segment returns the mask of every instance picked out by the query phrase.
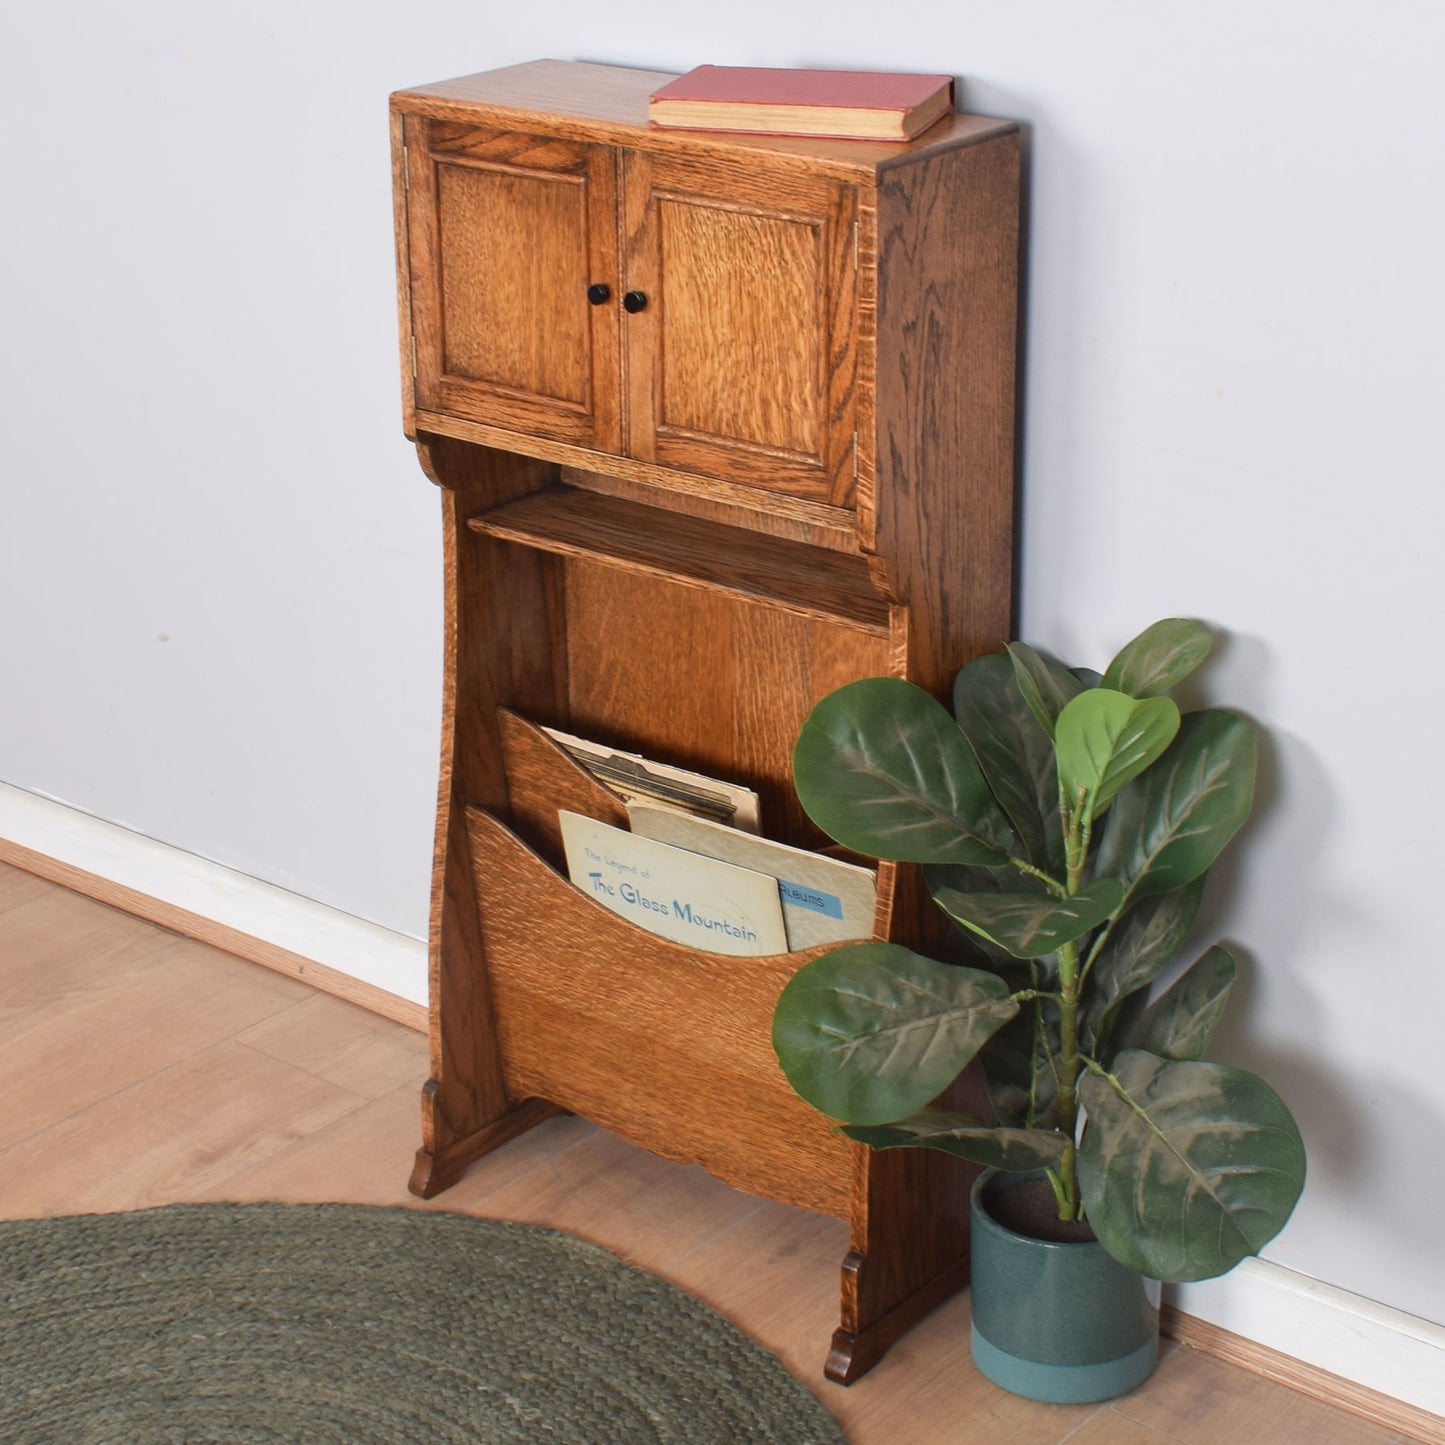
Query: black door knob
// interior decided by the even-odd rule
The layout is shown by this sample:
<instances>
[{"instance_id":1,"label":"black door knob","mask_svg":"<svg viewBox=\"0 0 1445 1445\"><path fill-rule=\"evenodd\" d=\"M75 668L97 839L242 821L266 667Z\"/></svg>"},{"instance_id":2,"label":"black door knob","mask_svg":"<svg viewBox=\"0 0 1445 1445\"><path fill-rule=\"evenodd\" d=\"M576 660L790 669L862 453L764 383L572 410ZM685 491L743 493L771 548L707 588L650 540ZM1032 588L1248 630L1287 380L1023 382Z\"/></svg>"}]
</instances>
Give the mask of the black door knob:
<instances>
[{"instance_id":1,"label":"black door knob","mask_svg":"<svg viewBox=\"0 0 1445 1445\"><path fill-rule=\"evenodd\" d=\"M623 298L623 306L628 313L635 314L642 311L647 306L647 297L643 292L634 290L626 292Z\"/></svg>"},{"instance_id":2,"label":"black door knob","mask_svg":"<svg viewBox=\"0 0 1445 1445\"><path fill-rule=\"evenodd\" d=\"M587 299L594 306L603 304L610 298L611 292L610 287L604 283L594 283L587 288Z\"/></svg>"}]
</instances>

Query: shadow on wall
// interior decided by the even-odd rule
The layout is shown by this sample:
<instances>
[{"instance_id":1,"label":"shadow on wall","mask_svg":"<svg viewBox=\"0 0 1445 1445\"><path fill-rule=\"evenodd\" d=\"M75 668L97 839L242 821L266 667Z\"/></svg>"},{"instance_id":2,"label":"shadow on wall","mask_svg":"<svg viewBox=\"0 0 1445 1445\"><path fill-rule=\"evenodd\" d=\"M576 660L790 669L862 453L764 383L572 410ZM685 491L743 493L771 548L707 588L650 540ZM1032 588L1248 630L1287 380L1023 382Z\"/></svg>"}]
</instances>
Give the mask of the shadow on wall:
<instances>
[{"instance_id":1,"label":"shadow on wall","mask_svg":"<svg viewBox=\"0 0 1445 1445\"><path fill-rule=\"evenodd\" d=\"M1330 1018L1321 1001L1340 991L1379 991L1386 966L1380 959L1363 959L1345 975L1319 958L1319 939L1335 925L1358 933L1359 915L1350 886L1322 872L1338 822L1337 783L1301 737L1261 723L1255 812L1236 842L1221 856L1212 873L1197 925L1200 938L1226 940L1241 964L1232 996L1209 1055L1259 1071L1294 1110L1307 1146L1310 1170L1301 1207L1308 1209L1311 1198L1364 1199L1373 1181L1411 1167L1391 1150L1377 1120L1408 1120L1417 1139L1445 1139L1445 1113L1392 1077L1389 1058L1362 1072L1360 1059L1340 1056L1340 1017ZM1249 697L1269 716L1267 696L1278 660L1261 639L1217 636L1216 651L1232 695ZM1392 1217L1390 1251L1403 1258L1438 1258L1438 1232L1419 1210L1401 1210ZM1260 1031L1260 1020L1288 1016L1290 1043ZM1245 916L1246 947L1229 937ZM1204 702L1192 696L1180 701L1191 708ZM1258 996L1265 991L1273 995L1266 1007Z\"/></svg>"},{"instance_id":2,"label":"shadow on wall","mask_svg":"<svg viewBox=\"0 0 1445 1445\"><path fill-rule=\"evenodd\" d=\"M1196 926L1198 937L1225 941L1239 960L1239 973L1209 1056L1252 1068L1268 1080L1299 1118L1309 1157L1308 1191L1354 1179L1368 1163L1360 1158L1361 1141L1368 1133L1358 1099L1340 1085L1328 1057L1287 1046L1258 1032L1260 979L1274 980L1280 993L1288 992L1294 1038L1318 1037L1323 1021L1314 998L1318 986L1304 975L1309 932L1316 926L1322 891L1312 866L1332 828L1336 809L1328 778L1314 756L1297 739L1284 737L1257 716L1251 716L1260 736L1254 812L1240 834L1213 867ZM1248 698L1266 714L1274 658L1262 640L1215 630L1215 649L1202 681L1197 673L1179 693L1180 707L1229 706L1212 696L1223 674L1230 696ZM1251 911L1268 922L1265 937L1250 923L1247 943L1231 936L1262 887L1256 879L1289 876L1292 890L1286 904Z\"/></svg>"},{"instance_id":3,"label":"shadow on wall","mask_svg":"<svg viewBox=\"0 0 1445 1445\"><path fill-rule=\"evenodd\" d=\"M1050 635L1061 656L1084 657L1091 651L1087 636L1074 631L1067 622L1075 610L1056 595L1071 573L1071 548L1082 530L1087 493L1080 480L1090 475L1094 432L1111 432L1116 424L1090 385L1089 320L1082 310L1091 248L1110 244L1084 224L1094 183L1088 155L1071 147L1065 134L1030 96L964 79L961 108L973 113L1012 120L1019 125L1021 168L1019 310L1016 362L1014 636L1027 639L1033 610L1057 623ZM1036 211L1035 197L1046 188L1049 204L1047 217ZM1048 519L1037 531L1029 525L1033 517Z\"/></svg>"}]
</instances>

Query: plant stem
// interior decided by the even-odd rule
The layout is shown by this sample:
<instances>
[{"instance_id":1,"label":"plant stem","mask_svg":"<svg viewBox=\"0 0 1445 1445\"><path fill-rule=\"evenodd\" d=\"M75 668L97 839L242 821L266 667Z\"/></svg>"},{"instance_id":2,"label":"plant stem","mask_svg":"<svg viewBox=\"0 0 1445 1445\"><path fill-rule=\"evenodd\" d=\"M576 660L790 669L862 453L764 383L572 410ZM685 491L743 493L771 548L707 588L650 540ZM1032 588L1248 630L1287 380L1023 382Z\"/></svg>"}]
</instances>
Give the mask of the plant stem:
<instances>
[{"instance_id":1,"label":"plant stem","mask_svg":"<svg viewBox=\"0 0 1445 1445\"><path fill-rule=\"evenodd\" d=\"M1068 1206L1063 1177L1060 1171L1050 1166L1045 1172L1056 1199L1059 1213L1059 1218L1063 1219L1068 1217Z\"/></svg>"},{"instance_id":2,"label":"plant stem","mask_svg":"<svg viewBox=\"0 0 1445 1445\"><path fill-rule=\"evenodd\" d=\"M1034 989L1027 989L1015 992L1009 995L1009 1001L1021 1003L1042 1000L1050 1000L1056 1002L1060 1001L1060 996L1057 992Z\"/></svg>"},{"instance_id":3,"label":"plant stem","mask_svg":"<svg viewBox=\"0 0 1445 1445\"><path fill-rule=\"evenodd\" d=\"M1062 945L1058 951L1060 986L1060 1064L1058 1085L1059 1129L1066 1139L1066 1150L1059 1167L1061 1183L1060 1219L1076 1219L1081 1215L1074 1147L1078 1119L1077 1082L1081 1066L1078 1048L1078 1012L1081 977L1079 948L1076 940ZM1072 896L1082 886L1091 822L1085 796L1081 793L1076 808L1061 798L1061 812L1065 828L1065 851L1067 867L1067 896Z\"/></svg>"},{"instance_id":4,"label":"plant stem","mask_svg":"<svg viewBox=\"0 0 1445 1445\"><path fill-rule=\"evenodd\" d=\"M1017 857L1011 857L1009 861L1021 872L1042 882L1051 895L1060 898L1067 896L1067 888L1050 874Z\"/></svg>"},{"instance_id":5,"label":"plant stem","mask_svg":"<svg viewBox=\"0 0 1445 1445\"><path fill-rule=\"evenodd\" d=\"M1077 1081L1080 1068L1077 1035L1077 1024L1079 989L1079 961L1077 943L1070 942L1059 949L1060 995L1060 1067L1058 1083L1059 1129L1067 1141L1066 1150L1059 1167L1062 1185L1060 1201L1060 1219L1078 1218L1078 1190L1074 1151L1074 1141L1077 1125Z\"/></svg>"}]
</instances>

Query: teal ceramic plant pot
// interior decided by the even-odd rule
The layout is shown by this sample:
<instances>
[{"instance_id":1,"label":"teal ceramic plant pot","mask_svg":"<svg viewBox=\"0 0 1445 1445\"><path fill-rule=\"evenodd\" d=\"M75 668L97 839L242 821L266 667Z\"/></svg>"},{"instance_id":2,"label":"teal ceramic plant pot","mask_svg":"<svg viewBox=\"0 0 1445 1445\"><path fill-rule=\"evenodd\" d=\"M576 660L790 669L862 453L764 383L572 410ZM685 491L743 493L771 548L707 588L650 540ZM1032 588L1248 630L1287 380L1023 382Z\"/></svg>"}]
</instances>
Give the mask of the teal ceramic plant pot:
<instances>
[{"instance_id":1,"label":"teal ceramic plant pot","mask_svg":"<svg viewBox=\"0 0 1445 1445\"><path fill-rule=\"evenodd\" d=\"M1061 1243L1033 1238L1000 1224L989 1211L999 1194L1035 1176L984 1172L972 1190L972 1351L975 1364L988 1379L1017 1395L1051 1403L1082 1403L1114 1398L1140 1385L1151 1373L1157 1360L1159 1286L1120 1264L1096 1242Z\"/></svg>"}]
</instances>

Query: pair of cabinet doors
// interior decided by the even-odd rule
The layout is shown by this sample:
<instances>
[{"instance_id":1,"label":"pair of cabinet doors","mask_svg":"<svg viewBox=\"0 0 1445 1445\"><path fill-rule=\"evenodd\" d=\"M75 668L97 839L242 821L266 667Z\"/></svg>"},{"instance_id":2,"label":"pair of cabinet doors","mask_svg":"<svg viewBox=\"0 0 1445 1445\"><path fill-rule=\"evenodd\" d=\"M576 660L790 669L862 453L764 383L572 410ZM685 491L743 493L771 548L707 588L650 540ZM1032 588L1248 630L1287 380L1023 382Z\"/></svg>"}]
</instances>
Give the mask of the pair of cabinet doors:
<instances>
[{"instance_id":1,"label":"pair of cabinet doors","mask_svg":"<svg viewBox=\"0 0 1445 1445\"><path fill-rule=\"evenodd\" d=\"M855 478L858 260L856 191L836 181L729 162L409 117L407 143L408 237L417 408L617 457L835 505L850 503Z\"/></svg>"}]
</instances>

